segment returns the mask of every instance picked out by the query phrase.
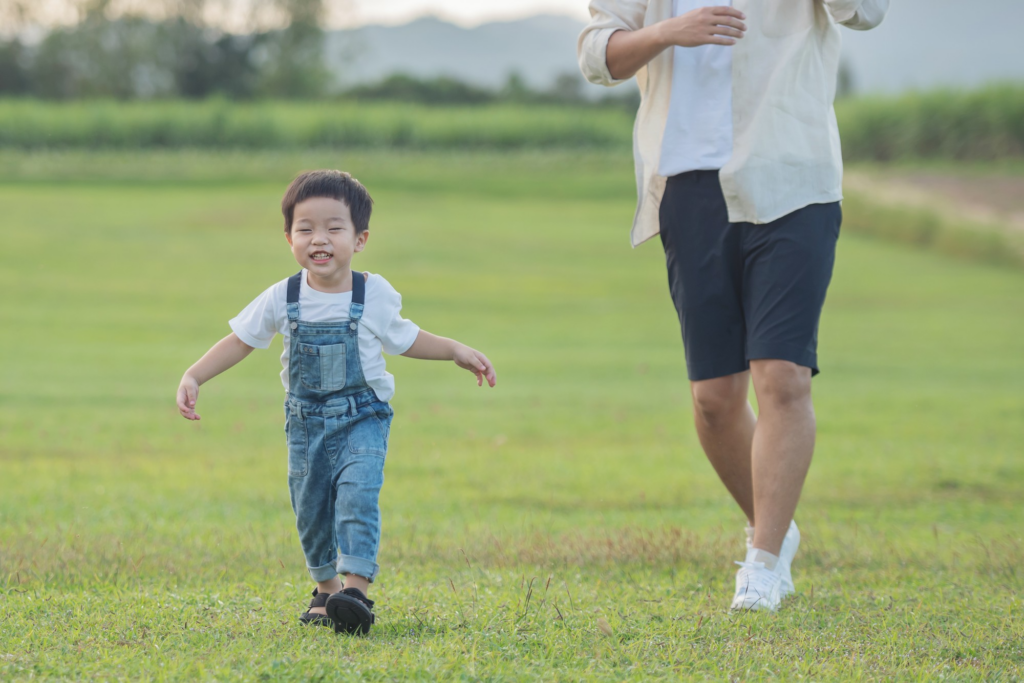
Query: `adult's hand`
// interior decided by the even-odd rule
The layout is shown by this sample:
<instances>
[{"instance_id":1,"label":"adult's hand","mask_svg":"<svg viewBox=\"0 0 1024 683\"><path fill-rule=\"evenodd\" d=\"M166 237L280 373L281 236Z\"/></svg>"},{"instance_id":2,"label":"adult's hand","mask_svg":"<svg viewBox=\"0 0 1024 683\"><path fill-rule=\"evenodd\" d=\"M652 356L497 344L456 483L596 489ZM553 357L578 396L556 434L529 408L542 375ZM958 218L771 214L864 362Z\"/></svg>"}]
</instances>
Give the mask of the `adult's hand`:
<instances>
[{"instance_id":1,"label":"adult's hand","mask_svg":"<svg viewBox=\"0 0 1024 683\"><path fill-rule=\"evenodd\" d=\"M654 26L660 28L663 42L668 46L695 47L708 44L727 45L734 45L738 39L743 37L746 27L743 22L744 14L730 6L712 6L699 8L677 17L660 22Z\"/></svg>"},{"instance_id":2,"label":"adult's hand","mask_svg":"<svg viewBox=\"0 0 1024 683\"><path fill-rule=\"evenodd\" d=\"M681 15L635 31L619 30L612 35L607 45L606 60L610 74L617 80L630 78L641 68L664 50L671 46L692 47L709 44L732 45L742 38L746 29L744 13L729 6L715 6L700 8Z\"/></svg>"}]
</instances>

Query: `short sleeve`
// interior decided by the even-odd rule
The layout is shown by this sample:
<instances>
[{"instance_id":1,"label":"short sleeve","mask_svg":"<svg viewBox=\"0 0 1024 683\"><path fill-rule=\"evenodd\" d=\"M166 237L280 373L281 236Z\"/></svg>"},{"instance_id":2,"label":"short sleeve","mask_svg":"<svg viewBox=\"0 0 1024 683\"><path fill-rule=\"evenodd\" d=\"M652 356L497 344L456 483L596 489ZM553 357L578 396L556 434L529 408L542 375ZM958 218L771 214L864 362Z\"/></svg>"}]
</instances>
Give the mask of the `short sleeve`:
<instances>
[{"instance_id":1,"label":"short sleeve","mask_svg":"<svg viewBox=\"0 0 1024 683\"><path fill-rule=\"evenodd\" d=\"M229 321L229 325L233 332L245 343L255 348L265 349L269 347L274 337L279 331L284 308L277 299L283 296L283 291L280 282L266 290L246 307L234 318Z\"/></svg>"},{"instance_id":2,"label":"short sleeve","mask_svg":"<svg viewBox=\"0 0 1024 683\"><path fill-rule=\"evenodd\" d=\"M367 309L364 315L364 321L381 341L383 351L390 355L399 355L407 351L416 340L420 329L415 323L401 316L401 296L386 279L378 275L373 275L367 297Z\"/></svg>"},{"instance_id":3,"label":"short sleeve","mask_svg":"<svg viewBox=\"0 0 1024 683\"><path fill-rule=\"evenodd\" d=\"M418 325L396 313L385 334L381 339L384 352L393 355L399 355L409 350L416 340L420 329Z\"/></svg>"}]
</instances>

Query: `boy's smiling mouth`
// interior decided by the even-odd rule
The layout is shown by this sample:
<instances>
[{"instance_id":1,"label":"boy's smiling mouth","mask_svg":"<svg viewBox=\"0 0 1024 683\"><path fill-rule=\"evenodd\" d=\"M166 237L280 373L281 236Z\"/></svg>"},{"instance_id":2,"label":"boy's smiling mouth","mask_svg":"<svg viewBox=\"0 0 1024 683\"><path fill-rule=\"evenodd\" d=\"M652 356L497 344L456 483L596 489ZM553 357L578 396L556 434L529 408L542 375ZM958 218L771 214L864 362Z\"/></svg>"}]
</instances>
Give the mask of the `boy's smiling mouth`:
<instances>
[{"instance_id":1,"label":"boy's smiling mouth","mask_svg":"<svg viewBox=\"0 0 1024 683\"><path fill-rule=\"evenodd\" d=\"M327 252L322 251L318 251L311 254L311 259L313 263L320 264L326 263L334 256Z\"/></svg>"}]
</instances>

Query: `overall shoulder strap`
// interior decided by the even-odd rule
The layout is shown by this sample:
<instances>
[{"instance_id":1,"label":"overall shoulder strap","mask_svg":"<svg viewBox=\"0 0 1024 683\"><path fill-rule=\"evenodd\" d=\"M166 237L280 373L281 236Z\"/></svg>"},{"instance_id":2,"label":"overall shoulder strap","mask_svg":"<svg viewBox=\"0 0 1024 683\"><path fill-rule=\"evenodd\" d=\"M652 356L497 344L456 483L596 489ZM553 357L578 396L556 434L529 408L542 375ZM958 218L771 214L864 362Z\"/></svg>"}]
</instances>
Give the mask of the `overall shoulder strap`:
<instances>
[{"instance_id":1,"label":"overall shoulder strap","mask_svg":"<svg viewBox=\"0 0 1024 683\"><path fill-rule=\"evenodd\" d=\"M352 303L365 304L365 294L366 278L362 272L353 271L353 296Z\"/></svg>"},{"instance_id":2,"label":"overall shoulder strap","mask_svg":"<svg viewBox=\"0 0 1024 683\"><path fill-rule=\"evenodd\" d=\"M352 303L349 316L352 320L359 320L362 316L365 300L365 294L366 280L363 272L352 271Z\"/></svg>"},{"instance_id":3,"label":"overall shoulder strap","mask_svg":"<svg viewBox=\"0 0 1024 683\"><path fill-rule=\"evenodd\" d=\"M301 280L303 273L301 271L288 279L287 285L286 306L287 314L290 321L292 321L292 329L294 329L299 316L299 307L298 303L300 294Z\"/></svg>"},{"instance_id":4,"label":"overall shoulder strap","mask_svg":"<svg viewBox=\"0 0 1024 683\"><path fill-rule=\"evenodd\" d=\"M301 283L302 271L300 271L288 279L286 303L291 304L298 303Z\"/></svg>"}]
</instances>

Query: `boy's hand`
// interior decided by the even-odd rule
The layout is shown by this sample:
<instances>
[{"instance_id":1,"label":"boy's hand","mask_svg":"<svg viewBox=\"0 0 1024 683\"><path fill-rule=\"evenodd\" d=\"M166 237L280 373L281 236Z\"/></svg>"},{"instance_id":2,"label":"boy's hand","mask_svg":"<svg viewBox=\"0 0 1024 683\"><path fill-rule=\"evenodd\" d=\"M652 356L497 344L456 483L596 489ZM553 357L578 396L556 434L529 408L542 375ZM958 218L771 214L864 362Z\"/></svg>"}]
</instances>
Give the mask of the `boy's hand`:
<instances>
[{"instance_id":1,"label":"boy's hand","mask_svg":"<svg viewBox=\"0 0 1024 683\"><path fill-rule=\"evenodd\" d=\"M187 374L182 379L177 392L177 406L181 415L185 418L190 420L197 421L201 418L194 410L198 396L199 384L194 378Z\"/></svg>"},{"instance_id":2,"label":"boy's hand","mask_svg":"<svg viewBox=\"0 0 1024 683\"><path fill-rule=\"evenodd\" d=\"M209 380L235 365L249 355L254 349L232 332L218 342L201 358L186 371L179 385L176 402L180 413L186 419L197 421L201 419L194 409L198 396L199 386Z\"/></svg>"},{"instance_id":3,"label":"boy's hand","mask_svg":"<svg viewBox=\"0 0 1024 683\"><path fill-rule=\"evenodd\" d=\"M478 386L482 386L484 378L486 378L488 385L493 388L496 384L496 374L492 364L486 356L482 353L462 344L457 344L453 352L453 360L460 367L470 371L476 375Z\"/></svg>"}]
</instances>

